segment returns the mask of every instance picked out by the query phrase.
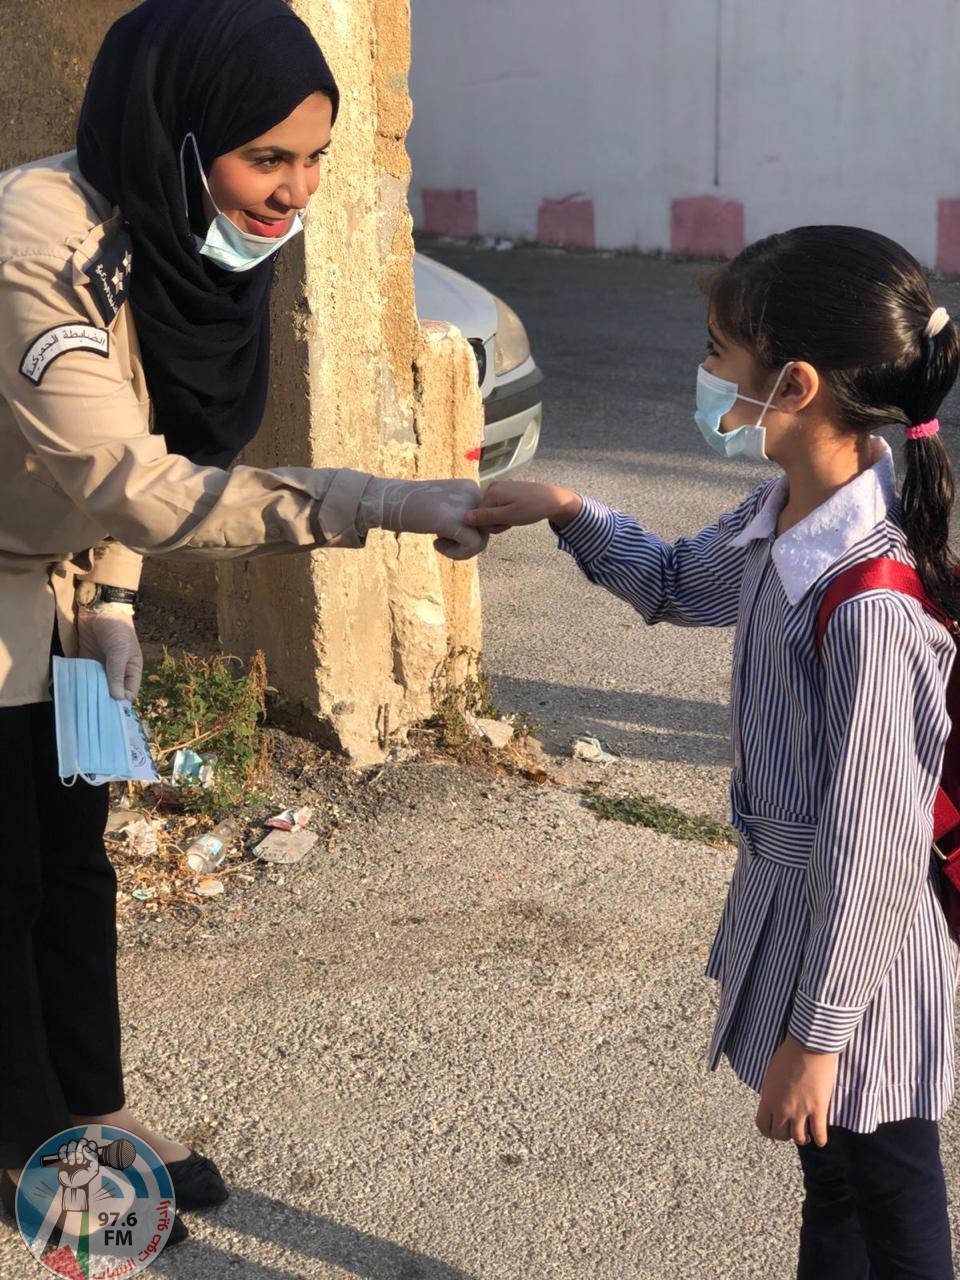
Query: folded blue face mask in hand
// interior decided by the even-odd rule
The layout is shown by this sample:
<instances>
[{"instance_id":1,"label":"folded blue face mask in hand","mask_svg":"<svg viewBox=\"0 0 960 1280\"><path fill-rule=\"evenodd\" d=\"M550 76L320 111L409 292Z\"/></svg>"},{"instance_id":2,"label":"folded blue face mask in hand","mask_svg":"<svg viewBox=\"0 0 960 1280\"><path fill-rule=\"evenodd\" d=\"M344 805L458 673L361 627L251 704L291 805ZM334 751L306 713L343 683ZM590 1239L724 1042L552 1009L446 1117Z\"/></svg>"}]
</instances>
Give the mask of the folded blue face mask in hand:
<instances>
[{"instance_id":1,"label":"folded blue face mask in hand","mask_svg":"<svg viewBox=\"0 0 960 1280\"><path fill-rule=\"evenodd\" d=\"M159 781L142 726L130 702L111 698L103 665L92 659L70 659L53 656L53 688L59 775L66 785L71 785L80 777L94 785L126 780Z\"/></svg>"}]
</instances>

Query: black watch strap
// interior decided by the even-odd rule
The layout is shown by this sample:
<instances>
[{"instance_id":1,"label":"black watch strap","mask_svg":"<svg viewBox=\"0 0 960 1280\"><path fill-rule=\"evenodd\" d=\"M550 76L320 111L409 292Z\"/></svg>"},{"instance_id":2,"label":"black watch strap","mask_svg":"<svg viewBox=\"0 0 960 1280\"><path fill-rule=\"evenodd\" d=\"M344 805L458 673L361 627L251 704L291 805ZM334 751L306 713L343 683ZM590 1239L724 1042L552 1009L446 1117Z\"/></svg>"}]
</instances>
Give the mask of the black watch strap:
<instances>
[{"instance_id":1,"label":"black watch strap","mask_svg":"<svg viewBox=\"0 0 960 1280\"><path fill-rule=\"evenodd\" d=\"M87 584L96 586L91 596L89 589L80 595L80 602L86 607L91 607L98 604L115 603L136 606L138 599L138 592L135 590L102 584Z\"/></svg>"},{"instance_id":2,"label":"black watch strap","mask_svg":"<svg viewBox=\"0 0 960 1280\"><path fill-rule=\"evenodd\" d=\"M116 603L136 606L138 599L138 592L135 590L103 585L100 592L99 603Z\"/></svg>"}]
</instances>

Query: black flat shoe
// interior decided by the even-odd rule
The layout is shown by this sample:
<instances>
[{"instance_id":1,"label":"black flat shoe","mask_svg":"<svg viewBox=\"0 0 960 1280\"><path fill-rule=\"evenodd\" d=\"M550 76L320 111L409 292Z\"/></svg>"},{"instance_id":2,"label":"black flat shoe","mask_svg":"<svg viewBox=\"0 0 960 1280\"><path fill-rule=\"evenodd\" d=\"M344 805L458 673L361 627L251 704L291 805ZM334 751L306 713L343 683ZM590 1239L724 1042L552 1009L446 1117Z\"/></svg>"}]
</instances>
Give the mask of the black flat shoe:
<instances>
[{"instance_id":1,"label":"black flat shoe","mask_svg":"<svg viewBox=\"0 0 960 1280\"><path fill-rule=\"evenodd\" d=\"M169 1236L166 1243L165 1248L174 1246L186 1240L190 1236L189 1229L177 1213L174 1219L173 1225Z\"/></svg>"},{"instance_id":2,"label":"black flat shoe","mask_svg":"<svg viewBox=\"0 0 960 1280\"><path fill-rule=\"evenodd\" d=\"M175 1191L177 1208L186 1210L202 1208L221 1204L228 1198L229 1192L217 1167L212 1160L191 1150L190 1155L182 1160L166 1165Z\"/></svg>"}]
</instances>

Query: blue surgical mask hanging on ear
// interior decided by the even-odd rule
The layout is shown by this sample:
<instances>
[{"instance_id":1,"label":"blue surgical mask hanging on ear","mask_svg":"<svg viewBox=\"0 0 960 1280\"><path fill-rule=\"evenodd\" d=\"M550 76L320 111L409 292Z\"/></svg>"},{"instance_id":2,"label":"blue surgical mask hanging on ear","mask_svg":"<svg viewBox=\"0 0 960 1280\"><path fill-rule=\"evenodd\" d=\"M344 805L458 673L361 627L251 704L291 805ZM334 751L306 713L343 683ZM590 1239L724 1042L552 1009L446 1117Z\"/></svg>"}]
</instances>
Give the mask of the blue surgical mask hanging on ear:
<instances>
[{"instance_id":1,"label":"blue surgical mask hanging on ear","mask_svg":"<svg viewBox=\"0 0 960 1280\"><path fill-rule=\"evenodd\" d=\"M184 153L188 142L192 142L201 181L217 213L208 228L205 239L194 234L199 252L230 272L244 272L257 266L271 256L284 244L302 231L303 224L299 214L295 214L290 227L284 235L277 237L262 237L244 232L216 207L203 167L196 138L193 133L187 133L180 149L180 169L184 202L189 218L189 210L184 163Z\"/></svg>"},{"instance_id":2,"label":"blue surgical mask hanging on ear","mask_svg":"<svg viewBox=\"0 0 960 1280\"><path fill-rule=\"evenodd\" d=\"M737 383L720 378L699 365L697 379L697 407L694 417L707 443L720 455L727 458L743 456L760 460L766 459L765 444L766 431L762 424L764 416L772 403L787 371L793 362L788 362L781 371L767 400L761 401L741 394ZM720 425L722 417L731 410L737 399L763 406L756 425L745 425L728 432L723 432Z\"/></svg>"}]
</instances>

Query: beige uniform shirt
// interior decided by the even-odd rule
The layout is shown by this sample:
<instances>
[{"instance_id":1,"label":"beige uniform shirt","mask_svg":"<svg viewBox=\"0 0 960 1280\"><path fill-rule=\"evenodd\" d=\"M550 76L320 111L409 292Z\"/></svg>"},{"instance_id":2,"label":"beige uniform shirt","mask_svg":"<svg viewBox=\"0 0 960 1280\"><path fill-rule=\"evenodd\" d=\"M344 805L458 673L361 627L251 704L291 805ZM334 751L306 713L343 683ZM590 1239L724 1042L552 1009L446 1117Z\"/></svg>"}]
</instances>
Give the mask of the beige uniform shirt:
<instances>
[{"instance_id":1,"label":"beige uniform shirt","mask_svg":"<svg viewBox=\"0 0 960 1280\"><path fill-rule=\"evenodd\" d=\"M234 467L231 471L196 466L167 450L162 436L150 432L150 407L132 314L125 301L132 256L118 216L79 174L75 151L0 173L0 707L49 700L49 653L55 617L66 655L77 652L74 591L77 578L133 589L138 585L142 555L169 554L225 558L363 545L365 534L357 529L359 500L370 476L344 469Z\"/></svg>"}]
</instances>

